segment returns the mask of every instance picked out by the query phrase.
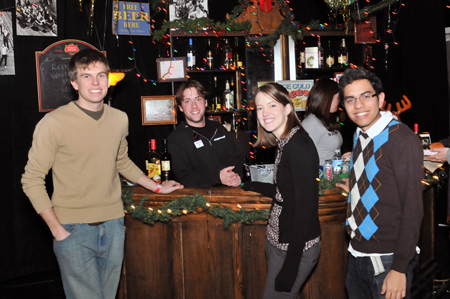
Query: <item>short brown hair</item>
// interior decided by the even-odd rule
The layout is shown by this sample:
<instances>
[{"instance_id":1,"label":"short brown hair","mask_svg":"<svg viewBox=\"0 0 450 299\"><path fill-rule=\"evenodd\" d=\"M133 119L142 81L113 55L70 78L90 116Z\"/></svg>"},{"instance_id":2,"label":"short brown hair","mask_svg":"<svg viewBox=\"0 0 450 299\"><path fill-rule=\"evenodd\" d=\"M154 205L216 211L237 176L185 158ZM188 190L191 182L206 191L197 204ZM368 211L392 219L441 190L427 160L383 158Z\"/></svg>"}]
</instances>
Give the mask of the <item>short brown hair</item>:
<instances>
[{"instance_id":1,"label":"short brown hair","mask_svg":"<svg viewBox=\"0 0 450 299\"><path fill-rule=\"evenodd\" d=\"M183 99L183 95L184 91L190 88L195 88L200 96L202 96L206 101L206 96L210 95L209 94L209 93L201 83L195 80L188 80L190 81L185 81L177 90L176 94L176 98L177 104L181 106L182 101Z\"/></svg>"},{"instance_id":2,"label":"short brown hair","mask_svg":"<svg viewBox=\"0 0 450 299\"><path fill-rule=\"evenodd\" d=\"M106 67L108 74L109 72L109 65L108 61L104 55L100 52L90 48L80 50L80 51L73 56L70 61L68 67L70 79L71 81L75 81L77 79L77 75L78 69L85 69L89 67L89 66L98 62L103 63Z\"/></svg>"},{"instance_id":3,"label":"short brown hair","mask_svg":"<svg viewBox=\"0 0 450 299\"><path fill-rule=\"evenodd\" d=\"M263 93L276 101L284 106L291 105L291 111L287 118L285 129L280 138L283 139L287 137L295 126L300 126L302 129L301 123L295 111L295 108L292 102L288 92L283 86L277 83L266 83L257 89L255 93L255 98L259 93ZM275 136L271 133L266 131L261 125L258 120L257 131L258 139L253 146L255 147L260 146L272 147L277 145L277 141Z\"/></svg>"}]
</instances>

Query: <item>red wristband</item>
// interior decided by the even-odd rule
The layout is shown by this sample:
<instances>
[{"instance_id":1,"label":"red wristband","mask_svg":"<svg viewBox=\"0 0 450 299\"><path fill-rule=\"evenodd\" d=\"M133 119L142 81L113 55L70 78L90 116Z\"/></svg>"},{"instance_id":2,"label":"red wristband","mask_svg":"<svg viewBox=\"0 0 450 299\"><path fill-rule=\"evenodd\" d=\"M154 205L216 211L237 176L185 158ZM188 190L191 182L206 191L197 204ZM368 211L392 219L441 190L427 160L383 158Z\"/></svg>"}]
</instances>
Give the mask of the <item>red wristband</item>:
<instances>
[{"instance_id":1,"label":"red wristband","mask_svg":"<svg viewBox=\"0 0 450 299\"><path fill-rule=\"evenodd\" d=\"M157 193L161 190L161 184L158 184L156 189L152 192Z\"/></svg>"}]
</instances>

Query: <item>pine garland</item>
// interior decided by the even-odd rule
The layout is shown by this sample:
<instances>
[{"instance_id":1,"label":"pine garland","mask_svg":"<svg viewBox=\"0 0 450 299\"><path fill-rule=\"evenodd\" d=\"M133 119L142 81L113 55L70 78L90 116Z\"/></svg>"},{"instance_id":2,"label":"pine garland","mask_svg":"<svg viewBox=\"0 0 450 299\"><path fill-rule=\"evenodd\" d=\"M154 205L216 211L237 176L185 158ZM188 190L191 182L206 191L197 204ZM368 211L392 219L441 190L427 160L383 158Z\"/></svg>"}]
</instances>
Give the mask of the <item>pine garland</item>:
<instances>
[{"instance_id":1,"label":"pine garland","mask_svg":"<svg viewBox=\"0 0 450 299\"><path fill-rule=\"evenodd\" d=\"M152 225L157 221L164 222L168 222L173 218L193 213L199 213L208 211L212 216L223 219L223 227L227 229L232 223L240 222L244 224L250 224L256 221L266 221L269 217L269 211L256 209L250 210L244 210L234 211L228 207L224 207L219 204L211 204L201 195L197 193L192 196L186 196L175 199L170 202L165 203L158 209L147 208L143 207L144 202L148 200L148 196L141 197L138 206L134 205L132 189L123 189L122 194L122 198L124 205L124 210L134 219L138 219L147 224Z\"/></svg>"},{"instance_id":2,"label":"pine garland","mask_svg":"<svg viewBox=\"0 0 450 299\"><path fill-rule=\"evenodd\" d=\"M268 220L270 214L269 210L263 209L243 210L235 211L229 207L225 207L219 204L212 204L207 201L204 196L198 194L177 198L169 202L163 204L159 209L145 208L143 203L148 200L148 195L141 197L136 207L133 198L133 189L127 188L122 190L122 198L125 212L135 219L141 220L146 224L152 225L156 222L169 222L174 218L189 214L207 212L214 217L223 219L223 226L226 230L233 223L237 223L250 224L256 221L264 221ZM439 185L449 176L443 168L439 168L433 173L426 172L422 182L425 188L435 185ZM348 174L334 176L331 180L327 180L322 177L319 183L319 195L324 195L324 190L328 190L332 189L345 196L349 195L335 187L336 183L343 183L342 178L348 177Z\"/></svg>"}]
</instances>

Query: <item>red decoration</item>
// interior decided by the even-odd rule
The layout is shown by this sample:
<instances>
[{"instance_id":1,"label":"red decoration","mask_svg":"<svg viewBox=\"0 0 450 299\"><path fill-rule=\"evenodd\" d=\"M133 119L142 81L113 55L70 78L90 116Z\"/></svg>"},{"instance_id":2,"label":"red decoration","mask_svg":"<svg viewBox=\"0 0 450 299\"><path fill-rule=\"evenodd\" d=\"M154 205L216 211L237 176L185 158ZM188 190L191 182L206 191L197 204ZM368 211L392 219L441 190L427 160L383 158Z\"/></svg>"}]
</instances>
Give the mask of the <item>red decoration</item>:
<instances>
[{"instance_id":1,"label":"red decoration","mask_svg":"<svg viewBox=\"0 0 450 299\"><path fill-rule=\"evenodd\" d=\"M273 7L272 4L272 0L260 0L260 9L265 12L269 12Z\"/></svg>"}]
</instances>

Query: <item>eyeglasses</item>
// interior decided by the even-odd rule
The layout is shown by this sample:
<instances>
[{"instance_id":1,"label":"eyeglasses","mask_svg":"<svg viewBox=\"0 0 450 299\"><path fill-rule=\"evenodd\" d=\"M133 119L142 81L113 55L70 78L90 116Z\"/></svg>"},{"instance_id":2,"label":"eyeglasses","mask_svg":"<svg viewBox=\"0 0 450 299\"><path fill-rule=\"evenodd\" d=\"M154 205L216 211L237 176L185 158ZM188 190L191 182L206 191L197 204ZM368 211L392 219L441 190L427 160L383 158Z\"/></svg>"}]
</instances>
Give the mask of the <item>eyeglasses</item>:
<instances>
[{"instance_id":1,"label":"eyeglasses","mask_svg":"<svg viewBox=\"0 0 450 299\"><path fill-rule=\"evenodd\" d=\"M369 92L361 94L359 97L358 97L361 102L366 101L368 101L379 94L376 93L374 94L370 94ZM356 102L357 98L353 97L345 97L343 101L344 106L350 105L354 105Z\"/></svg>"}]
</instances>

